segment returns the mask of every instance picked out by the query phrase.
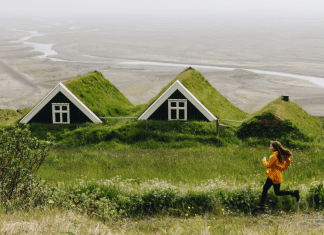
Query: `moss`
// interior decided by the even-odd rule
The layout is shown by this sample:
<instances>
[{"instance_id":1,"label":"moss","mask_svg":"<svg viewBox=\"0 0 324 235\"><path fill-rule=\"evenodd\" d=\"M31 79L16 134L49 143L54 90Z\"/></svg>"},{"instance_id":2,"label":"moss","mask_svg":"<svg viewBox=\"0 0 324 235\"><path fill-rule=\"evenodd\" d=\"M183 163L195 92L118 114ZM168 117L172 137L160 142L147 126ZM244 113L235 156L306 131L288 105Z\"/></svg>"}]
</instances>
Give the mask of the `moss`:
<instances>
[{"instance_id":1,"label":"moss","mask_svg":"<svg viewBox=\"0 0 324 235\"><path fill-rule=\"evenodd\" d=\"M91 110L99 117L126 116L132 113L132 111L135 106L111 83L99 72L95 71L96 72L90 72L84 75L78 76L65 82L64 85L75 95Z\"/></svg>"}]
</instances>

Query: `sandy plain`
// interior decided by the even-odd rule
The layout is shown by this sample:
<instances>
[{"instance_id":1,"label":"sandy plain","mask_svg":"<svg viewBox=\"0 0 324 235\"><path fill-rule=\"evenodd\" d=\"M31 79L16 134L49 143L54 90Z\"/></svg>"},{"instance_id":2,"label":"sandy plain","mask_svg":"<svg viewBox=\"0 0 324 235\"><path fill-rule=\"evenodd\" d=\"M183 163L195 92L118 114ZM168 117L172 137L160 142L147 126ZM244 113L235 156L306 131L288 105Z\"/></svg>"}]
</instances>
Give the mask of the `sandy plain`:
<instances>
[{"instance_id":1,"label":"sandy plain","mask_svg":"<svg viewBox=\"0 0 324 235\"><path fill-rule=\"evenodd\" d=\"M198 25L192 25L190 29L184 28L181 22L171 29L163 26L170 26L170 22L165 23L156 28L152 27L145 27L142 22L134 27L133 23L113 23L101 25L79 21L71 21L52 19L41 21L19 21L8 24L2 24L0 38L0 108L16 109L33 106L40 100L59 82L63 82L75 76L96 70L101 71L106 78L110 81L134 104L146 103L156 95L169 81L186 68L186 66L175 66L140 64L125 64L124 61L152 61L193 65L205 65L238 68L232 71L207 68L197 68L216 89L236 106L248 113L253 113L281 95L286 94L309 113L316 116L324 116L324 88L309 81L295 78L253 73L244 69L259 69L320 77L324 77L324 71L322 65L324 58L322 41L324 34L314 30L302 24L298 30L293 28L287 33L284 28L277 29L272 26L261 35L254 37L255 29L247 32L238 27L233 26L231 30L219 28L213 31L208 27L203 29ZM42 50L35 50L36 45L54 44L51 49L57 53L46 57ZM20 40L31 35L30 31L39 32L44 35L29 38L25 41ZM196 35L190 37L194 26ZM316 28L317 23L311 25ZM275 30L277 36L273 36Z\"/></svg>"}]
</instances>

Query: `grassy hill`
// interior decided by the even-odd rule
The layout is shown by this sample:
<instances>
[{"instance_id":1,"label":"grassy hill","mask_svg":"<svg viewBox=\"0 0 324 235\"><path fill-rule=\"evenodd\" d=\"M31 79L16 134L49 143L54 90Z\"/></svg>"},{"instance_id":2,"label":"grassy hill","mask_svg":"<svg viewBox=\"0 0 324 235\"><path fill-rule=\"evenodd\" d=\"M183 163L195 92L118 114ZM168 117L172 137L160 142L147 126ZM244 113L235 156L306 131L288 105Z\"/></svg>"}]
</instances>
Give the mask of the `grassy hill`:
<instances>
[{"instance_id":1,"label":"grassy hill","mask_svg":"<svg viewBox=\"0 0 324 235\"><path fill-rule=\"evenodd\" d=\"M17 110L5 109L0 109L0 125L5 125L18 123L19 120L27 114L30 110L31 109L21 109Z\"/></svg>"},{"instance_id":2,"label":"grassy hill","mask_svg":"<svg viewBox=\"0 0 324 235\"><path fill-rule=\"evenodd\" d=\"M260 110L250 116L248 120L242 124L238 131L238 135L241 137L267 137L271 138L278 137L289 137L293 139L301 139L306 141L310 141L322 136L323 136L323 125L320 119L310 115L297 104L292 101L287 102L282 100L280 97L267 105Z\"/></svg>"},{"instance_id":3,"label":"grassy hill","mask_svg":"<svg viewBox=\"0 0 324 235\"><path fill-rule=\"evenodd\" d=\"M148 103L144 110L140 110L143 112L151 105L177 80L179 80L197 99L219 119L244 120L248 115L231 103L212 86L204 77L201 73L190 67L176 76L167 86L165 86L161 91L161 92Z\"/></svg>"},{"instance_id":4,"label":"grassy hill","mask_svg":"<svg viewBox=\"0 0 324 235\"><path fill-rule=\"evenodd\" d=\"M96 71L94 72L90 72L84 75L80 75L65 82L64 85L74 94L91 110L99 117L110 117L127 116L131 113L135 106L131 102L111 83L103 77L102 73Z\"/></svg>"}]
</instances>

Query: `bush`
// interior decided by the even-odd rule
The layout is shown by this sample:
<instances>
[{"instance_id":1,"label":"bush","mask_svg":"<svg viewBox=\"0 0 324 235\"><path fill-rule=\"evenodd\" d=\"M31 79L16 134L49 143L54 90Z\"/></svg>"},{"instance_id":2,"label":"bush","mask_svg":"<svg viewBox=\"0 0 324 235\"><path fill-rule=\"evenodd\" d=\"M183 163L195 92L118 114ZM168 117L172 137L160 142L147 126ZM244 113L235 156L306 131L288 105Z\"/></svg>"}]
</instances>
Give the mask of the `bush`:
<instances>
[{"instance_id":1,"label":"bush","mask_svg":"<svg viewBox=\"0 0 324 235\"><path fill-rule=\"evenodd\" d=\"M40 167L48 154L50 145L52 145L50 135L49 137L49 141L41 141L36 138L31 137L31 133L28 129L28 125L26 128L22 129L17 126L12 126L0 129L0 187L0 200L1 204L9 206L9 208L20 206L26 207L27 204L38 202L31 200L33 197L41 199L40 194L42 193L38 189L40 185L36 181L33 177L33 175Z\"/></svg>"},{"instance_id":2,"label":"bush","mask_svg":"<svg viewBox=\"0 0 324 235\"><path fill-rule=\"evenodd\" d=\"M314 208L315 209L324 209L324 193L323 182L317 185L313 184L309 191L308 198L307 196L307 201L310 207Z\"/></svg>"}]
</instances>

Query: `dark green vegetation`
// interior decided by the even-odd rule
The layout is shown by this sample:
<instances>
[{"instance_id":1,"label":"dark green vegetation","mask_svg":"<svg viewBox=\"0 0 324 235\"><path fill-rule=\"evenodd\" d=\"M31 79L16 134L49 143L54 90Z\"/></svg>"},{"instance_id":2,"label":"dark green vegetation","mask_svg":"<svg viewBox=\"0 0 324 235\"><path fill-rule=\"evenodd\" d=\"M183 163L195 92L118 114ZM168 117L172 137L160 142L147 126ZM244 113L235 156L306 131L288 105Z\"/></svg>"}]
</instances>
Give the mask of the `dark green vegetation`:
<instances>
[{"instance_id":1,"label":"dark green vegetation","mask_svg":"<svg viewBox=\"0 0 324 235\"><path fill-rule=\"evenodd\" d=\"M41 141L31 137L31 132L26 128L22 129L15 126L7 126L9 127L0 129L0 204L4 205L8 208L15 207L25 208L32 205L41 198L37 194L38 188L37 182L35 182L34 175L40 167L48 154L51 144L50 137L48 141Z\"/></svg>"},{"instance_id":2,"label":"dark green vegetation","mask_svg":"<svg viewBox=\"0 0 324 235\"><path fill-rule=\"evenodd\" d=\"M217 146L222 146L232 143L236 143L239 141L232 129L222 129L218 138L216 135L216 123L194 122L171 122L149 121L128 121L110 120L102 125L97 125L93 124L70 127L64 127L58 128L52 127L46 128L55 136L58 143L63 146L76 146L92 145L100 148L105 147L115 148L122 145L138 147L144 149L169 148L178 148L198 146L201 144L211 144ZM41 138L44 136L43 125L30 125L35 136Z\"/></svg>"}]
</instances>

